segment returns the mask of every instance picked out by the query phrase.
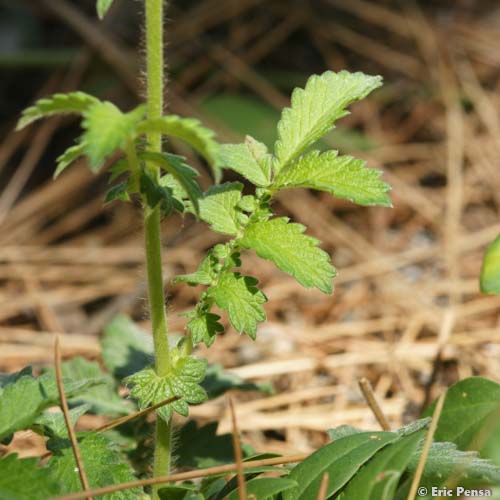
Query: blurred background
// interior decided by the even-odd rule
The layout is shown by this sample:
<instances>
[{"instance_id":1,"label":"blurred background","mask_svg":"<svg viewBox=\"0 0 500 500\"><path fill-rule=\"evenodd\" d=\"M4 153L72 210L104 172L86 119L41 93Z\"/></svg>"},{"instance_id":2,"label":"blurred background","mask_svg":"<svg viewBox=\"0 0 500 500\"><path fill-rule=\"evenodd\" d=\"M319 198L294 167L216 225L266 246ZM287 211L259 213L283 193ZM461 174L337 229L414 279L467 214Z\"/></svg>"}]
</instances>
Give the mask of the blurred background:
<instances>
[{"instance_id":1,"label":"blurred background","mask_svg":"<svg viewBox=\"0 0 500 500\"><path fill-rule=\"evenodd\" d=\"M249 254L243 265L259 278L270 301L266 306L269 321L261 326L256 343L229 331L201 354L249 380L272 383L276 393L268 398L252 393L237 396L239 426L252 446L282 453L311 450L326 440L324 430L344 423L373 429L378 426L358 390L358 379L368 377L392 426L416 416L441 388L471 374L500 378L500 297L480 295L478 281L483 251L500 231L500 36L500 5L498 1L238 0L170 1L166 30L169 83L166 101L170 112L197 117L215 130L221 143L239 141L246 132L272 147L280 108L288 104L290 92L311 74L343 69L383 75L385 86L357 105L321 145L361 157L382 170L392 189L393 209L367 208L301 189L282 193L276 203L277 210L308 226L308 233L321 239L339 272L333 296L303 289L291 278ZM15 371L30 363L38 368L52 362L53 331L61 333L64 356L99 357L99 337L104 326L119 312L128 313L147 329L141 217L136 205L117 202L102 207L108 173L92 175L81 160L53 183L54 159L72 144L80 129L73 118L57 118L37 123L19 133L13 131L21 110L42 96L78 88L131 109L142 96L142 1L116 0L103 24L96 19L93 0L2 0L0 10L0 371ZM175 274L194 271L206 249L222 239L188 217L169 219L164 225L164 268L167 275L171 331L181 334L186 320L178 315L191 308L200 290L168 284ZM223 398L192 409L190 414L201 421L221 420L220 431L230 429ZM186 156L202 172L201 183L207 187L211 180L204 163L174 141L167 147ZM26 432L10 444L27 455L34 453L34 438Z\"/></svg>"}]
</instances>

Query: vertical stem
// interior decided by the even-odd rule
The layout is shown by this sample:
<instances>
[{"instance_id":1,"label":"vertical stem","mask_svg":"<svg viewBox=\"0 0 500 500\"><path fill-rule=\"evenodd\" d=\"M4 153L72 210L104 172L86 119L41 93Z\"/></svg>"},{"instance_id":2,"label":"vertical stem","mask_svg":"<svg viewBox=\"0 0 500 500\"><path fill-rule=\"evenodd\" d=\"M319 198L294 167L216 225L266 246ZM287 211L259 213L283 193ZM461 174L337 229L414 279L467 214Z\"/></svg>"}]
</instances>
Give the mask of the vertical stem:
<instances>
[{"instance_id":1,"label":"vertical stem","mask_svg":"<svg viewBox=\"0 0 500 500\"><path fill-rule=\"evenodd\" d=\"M169 361L168 331L167 327L161 253L160 222L160 208L151 209L145 206L145 239L149 300L155 352L155 368L158 375L163 376L169 371ZM146 34L146 60L148 117L152 119L161 117L163 113L163 84L164 72L163 43L163 0L145 0ZM170 471L171 451L171 422L165 422L162 418L157 418L156 428L154 462L153 477L168 475ZM155 133L150 133L147 138L152 150L161 152L161 134ZM149 174L159 179L160 173L158 167L152 165L148 165ZM153 487L153 498L158 499L157 487Z\"/></svg>"}]
</instances>

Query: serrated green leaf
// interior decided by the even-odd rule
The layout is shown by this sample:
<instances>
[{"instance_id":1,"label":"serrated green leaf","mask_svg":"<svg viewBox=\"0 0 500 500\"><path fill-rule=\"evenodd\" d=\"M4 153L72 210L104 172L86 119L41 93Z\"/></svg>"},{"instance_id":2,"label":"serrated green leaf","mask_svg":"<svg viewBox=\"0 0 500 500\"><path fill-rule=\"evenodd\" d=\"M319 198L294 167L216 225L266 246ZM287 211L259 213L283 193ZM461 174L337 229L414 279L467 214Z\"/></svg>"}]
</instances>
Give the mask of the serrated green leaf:
<instances>
[{"instance_id":1,"label":"serrated green leaf","mask_svg":"<svg viewBox=\"0 0 500 500\"><path fill-rule=\"evenodd\" d=\"M36 379L25 370L19 377L11 377L0 390L0 439L18 430L28 428L34 421L46 408L55 404L59 401L59 395L55 378L52 373L46 373ZM72 380L64 376L63 380L66 396L71 397L86 390L90 387L103 383L103 379L94 377L77 380Z\"/></svg>"},{"instance_id":2,"label":"serrated green leaf","mask_svg":"<svg viewBox=\"0 0 500 500\"><path fill-rule=\"evenodd\" d=\"M329 476L326 498L330 497L340 490L357 472L365 463L381 449L399 439L398 434L387 432L363 432L339 439L319 449L294 468L288 477L296 481L298 486L292 490L286 491L283 496L285 500L308 500L314 498L318 491L324 474L328 472Z\"/></svg>"},{"instance_id":3,"label":"serrated green leaf","mask_svg":"<svg viewBox=\"0 0 500 500\"><path fill-rule=\"evenodd\" d=\"M214 231L226 234L230 234L234 235L238 233L240 227L237 206L241 198L242 184L238 182L233 182L211 187L200 200L199 204L200 212L200 218L210 225Z\"/></svg>"},{"instance_id":4,"label":"serrated green leaf","mask_svg":"<svg viewBox=\"0 0 500 500\"><path fill-rule=\"evenodd\" d=\"M271 181L271 157L267 153L267 147L263 144L248 136L243 144L227 144L221 145L220 150L221 166L232 169L243 176L255 185L264 187L269 185Z\"/></svg>"},{"instance_id":5,"label":"serrated green leaf","mask_svg":"<svg viewBox=\"0 0 500 500\"><path fill-rule=\"evenodd\" d=\"M67 426L62 411L46 411L37 418L33 424L33 430L50 438L54 437L63 438L68 437ZM80 417L90 410L91 406L92 405L86 404L70 409L69 412L70 419L74 427Z\"/></svg>"},{"instance_id":6,"label":"serrated green leaf","mask_svg":"<svg viewBox=\"0 0 500 500\"><path fill-rule=\"evenodd\" d=\"M129 183L126 181L115 185L110 188L106 194L104 202L106 204L116 200L125 201L129 201L130 197L128 193Z\"/></svg>"},{"instance_id":7,"label":"serrated green leaf","mask_svg":"<svg viewBox=\"0 0 500 500\"><path fill-rule=\"evenodd\" d=\"M360 499L373 500L392 500L400 478L406 469L417 447L425 437L427 430L421 430L403 437L379 451L373 458L369 460L349 482L345 488L338 496L338 500L356 500Z\"/></svg>"},{"instance_id":8,"label":"serrated green leaf","mask_svg":"<svg viewBox=\"0 0 500 500\"><path fill-rule=\"evenodd\" d=\"M328 254L319 248L317 239L303 234L306 228L302 225L294 223L289 223L289 218L283 217L249 224L246 228L243 236L240 241L240 245L245 248L252 249L262 258L273 261L281 270L292 275L301 284L307 288L315 287L325 293L332 293L332 280L336 273L330 262Z\"/></svg>"},{"instance_id":9,"label":"serrated green leaf","mask_svg":"<svg viewBox=\"0 0 500 500\"><path fill-rule=\"evenodd\" d=\"M201 285L210 285L216 277L215 267L218 265L218 259L214 255L213 251L209 251L205 258L203 259L198 268L194 273L176 276L173 280L173 284L183 283L187 283L192 286Z\"/></svg>"},{"instance_id":10,"label":"serrated green leaf","mask_svg":"<svg viewBox=\"0 0 500 500\"><path fill-rule=\"evenodd\" d=\"M500 294L500 234L488 247L485 254L482 265L480 277L480 285L482 293L493 294Z\"/></svg>"},{"instance_id":11,"label":"serrated green leaf","mask_svg":"<svg viewBox=\"0 0 500 500\"><path fill-rule=\"evenodd\" d=\"M188 421L179 431L178 441L179 445L176 451L177 458L176 462L178 467L205 468L234 462L234 452L232 434L217 435L218 422L213 422L201 427L194 421Z\"/></svg>"},{"instance_id":12,"label":"serrated green leaf","mask_svg":"<svg viewBox=\"0 0 500 500\"><path fill-rule=\"evenodd\" d=\"M285 478L277 478L267 477L265 478L258 478L252 479L246 483L246 490L248 495L254 495L256 498L261 499L268 498L296 487L298 485L294 480ZM236 500L239 498L239 494L238 490L233 490L226 498L229 500Z\"/></svg>"},{"instance_id":13,"label":"serrated green leaf","mask_svg":"<svg viewBox=\"0 0 500 500\"><path fill-rule=\"evenodd\" d=\"M108 11L112 4L114 0L97 0L96 8L97 10L98 18L102 20Z\"/></svg>"},{"instance_id":14,"label":"serrated green leaf","mask_svg":"<svg viewBox=\"0 0 500 500\"><path fill-rule=\"evenodd\" d=\"M172 175L185 191L194 208L196 213L198 213L199 207L199 200L201 196L201 190L196 180L198 172L186 164L184 157L167 153L149 152L145 152L138 155L141 160L153 162L158 165Z\"/></svg>"},{"instance_id":15,"label":"serrated green leaf","mask_svg":"<svg viewBox=\"0 0 500 500\"><path fill-rule=\"evenodd\" d=\"M85 144L81 142L70 147L62 154L56 159L57 166L55 171L53 177L56 178L68 167L75 161L80 157L85 154Z\"/></svg>"},{"instance_id":16,"label":"serrated green leaf","mask_svg":"<svg viewBox=\"0 0 500 500\"><path fill-rule=\"evenodd\" d=\"M78 91L65 94L55 94L48 98L43 98L36 101L34 105L24 110L22 116L17 125L16 130L20 130L29 124L41 118L52 116L58 114L82 114L88 110L91 106L100 102L97 98L83 92Z\"/></svg>"},{"instance_id":17,"label":"serrated green leaf","mask_svg":"<svg viewBox=\"0 0 500 500\"><path fill-rule=\"evenodd\" d=\"M141 171L140 178L140 190L145 199L148 206L152 209L159 205L163 214L168 216L174 208L174 195L172 189L163 186L158 182L146 171Z\"/></svg>"},{"instance_id":18,"label":"serrated green leaf","mask_svg":"<svg viewBox=\"0 0 500 500\"><path fill-rule=\"evenodd\" d=\"M0 498L3 500L18 500L22 499L37 500L45 500L59 493L59 489L57 480L48 477L46 469L40 466L39 460L34 458L19 459L16 454L10 454L0 459Z\"/></svg>"},{"instance_id":19,"label":"serrated green leaf","mask_svg":"<svg viewBox=\"0 0 500 500\"><path fill-rule=\"evenodd\" d=\"M125 462L109 440L101 434L87 433L79 442L80 452L90 486L96 488L136 480L133 471L129 464ZM68 494L83 490L81 485L73 452L69 440L64 440L54 452L48 463L48 472L59 484L61 494ZM98 498L105 500L136 500L143 493L142 488L125 489L118 494L114 493L104 495Z\"/></svg>"},{"instance_id":20,"label":"serrated green leaf","mask_svg":"<svg viewBox=\"0 0 500 500\"><path fill-rule=\"evenodd\" d=\"M169 115L156 119L146 120L139 125L138 132L155 132L159 133L180 139L187 143L204 158L211 167L216 183L220 182L221 176L221 171L219 157L219 145L214 139L215 135L213 131L203 126L198 119L190 118L185 118L175 115Z\"/></svg>"},{"instance_id":21,"label":"serrated green leaf","mask_svg":"<svg viewBox=\"0 0 500 500\"><path fill-rule=\"evenodd\" d=\"M387 193L390 189L389 185L380 179L381 171L367 167L364 161L348 156L338 156L338 152L332 150L321 154L319 151L313 151L301 157L287 168L280 171L273 184L274 188L278 190L290 188L308 188L326 191L339 198L347 199L360 205L378 205L390 207L392 203Z\"/></svg>"},{"instance_id":22,"label":"serrated green leaf","mask_svg":"<svg viewBox=\"0 0 500 500\"><path fill-rule=\"evenodd\" d=\"M500 406L500 384L482 377L471 377L458 382L448 389L435 435L435 441L451 442L456 444L459 449L465 450L469 448L491 417L498 413ZM431 416L435 408L435 403L424 412L424 416Z\"/></svg>"},{"instance_id":23,"label":"serrated green leaf","mask_svg":"<svg viewBox=\"0 0 500 500\"><path fill-rule=\"evenodd\" d=\"M118 394L117 386L111 375L103 372L97 362L92 362L80 357L75 357L68 361L62 363L62 369L63 377L76 381L95 378L103 382L99 385L91 388L85 391L80 391L77 396L69 398L70 403L75 404L90 404L92 412L97 414L112 415L128 414L133 408L130 401L121 398ZM53 374L54 370L51 367L46 373Z\"/></svg>"},{"instance_id":24,"label":"serrated green leaf","mask_svg":"<svg viewBox=\"0 0 500 500\"><path fill-rule=\"evenodd\" d=\"M213 364L208 366L205 378L202 384L207 393L209 399L213 399L218 397L231 390L248 391L258 391L268 395L273 393L273 387L269 384L258 384L246 381L237 375L224 370L223 366L219 364Z\"/></svg>"},{"instance_id":25,"label":"serrated green leaf","mask_svg":"<svg viewBox=\"0 0 500 500\"><path fill-rule=\"evenodd\" d=\"M124 378L143 369L151 363L153 356L153 344L152 337L138 327L128 316L122 315L118 315L104 328L104 335L101 341L102 353L102 357L105 367L119 379Z\"/></svg>"},{"instance_id":26,"label":"serrated green leaf","mask_svg":"<svg viewBox=\"0 0 500 500\"><path fill-rule=\"evenodd\" d=\"M291 100L291 107L283 110L280 122L278 124L278 139L275 145L276 160L274 166L276 173L286 167L297 157L316 141L333 128L333 122L347 114L346 106L355 101L362 99L369 93L381 85L382 78L378 76L368 76L361 73L351 73L344 71L337 73L328 71L320 75L314 75L309 78L304 89L298 88L294 90Z\"/></svg>"},{"instance_id":27,"label":"serrated green leaf","mask_svg":"<svg viewBox=\"0 0 500 500\"><path fill-rule=\"evenodd\" d=\"M238 273L225 272L221 275L217 285L211 287L206 291L215 301L218 307L223 311L227 311L231 324L236 331L240 333L245 333L255 340L257 326L258 322L266 321L266 313L262 306L267 300L266 296L256 287L258 281L254 278L246 276L242 276Z\"/></svg>"},{"instance_id":28,"label":"serrated green leaf","mask_svg":"<svg viewBox=\"0 0 500 500\"><path fill-rule=\"evenodd\" d=\"M145 113L145 106L142 105L127 113L121 112L113 103L107 102L96 102L85 110L82 125L84 132L82 136L82 141L85 145L85 154L88 158L90 168L94 171L98 170L106 159L115 151L124 147L128 140L132 139L137 125L142 119Z\"/></svg>"},{"instance_id":29,"label":"serrated green leaf","mask_svg":"<svg viewBox=\"0 0 500 500\"><path fill-rule=\"evenodd\" d=\"M145 369L126 378L125 383L132 385L130 395L138 400L140 408L145 408L176 396L180 399L172 403L162 406L156 413L166 421L170 420L173 410L184 416L188 415L189 410L188 403L198 404L206 400L206 392L199 384L204 378L206 367L206 360L188 356L182 356L178 349L172 349L170 370L166 376L161 377L151 368Z\"/></svg>"},{"instance_id":30,"label":"serrated green leaf","mask_svg":"<svg viewBox=\"0 0 500 500\"><path fill-rule=\"evenodd\" d=\"M207 312L203 312L189 321L186 326L191 333L192 340L195 345L203 341L208 347L213 344L214 341L217 334L222 333L224 329L223 325L219 323L220 317L219 315Z\"/></svg>"}]
</instances>

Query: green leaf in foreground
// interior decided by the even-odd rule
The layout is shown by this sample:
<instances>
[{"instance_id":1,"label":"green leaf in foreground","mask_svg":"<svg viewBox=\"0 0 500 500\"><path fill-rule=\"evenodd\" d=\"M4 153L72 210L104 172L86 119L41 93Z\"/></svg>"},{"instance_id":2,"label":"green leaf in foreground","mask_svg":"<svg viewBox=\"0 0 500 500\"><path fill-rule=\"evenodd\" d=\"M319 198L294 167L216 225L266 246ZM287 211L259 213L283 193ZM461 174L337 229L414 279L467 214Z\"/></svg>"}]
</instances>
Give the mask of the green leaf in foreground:
<instances>
[{"instance_id":1,"label":"green leaf in foreground","mask_svg":"<svg viewBox=\"0 0 500 500\"><path fill-rule=\"evenodd\" d=\"M346 108L350 103L362 99L372 91L381 85L382 79L378 76L369 76L362 73L350 73L346 71L337 72L328 71L320 75L314 75L310 77L304 89L294 89L291 100L291 107L283 110L281 119L278 125L278 139L275 145L276 160L274 164L276 173L286 167L297 157L315 142L333 128L333 122L347 114Z\"/></svg>"},{"instance_id":2,"label":"green leaf in foreground","mask_svg":"<svg viewBox=\"0 0 500 500\"><path fill-rule=\"evenodd\" d=\"M54 179L58 177L61 173L75 161L80 157L85 154L85 144L81 142L70 147L62 154L57 158L57 165L56 169L54 173Z\"/></svg>"},{"instance_id":3,"label":"green leaf in foreground","mask_svg":"<svg viewBox=\"0 0 500 500\"><path fill-rule=\"evenodd\" d=\"M207 361L191 356L182 356L178 350L174 348L171 352L171 363L170 372L164 377L158 376L153 368L147 368L126 378L124 382L132 386L130 395L137 399L141 409L161 402L176 396L181 398L174 402L163 406L157 410L158 415L168 422L174 411L186 417L190 411L187 403L198 404L206 400L207 396L205 390L199 385L204 378Z\"/></svg>"},{"instance_id":4,"label":"green leaf in foreground","mask_svg":"<svg viewBox=\"0 0 500 500\"><path fill-rule=\"evenodd\" d=\"M219 322L220 316L216 314L208 312L203 312L199 313L195 311L193 313L193 318L187 323L186 328L190 330L192 336L192 340L195 345L203 341L208 347L215 341L216 335L224 331L223 325Z\"/></svg>"},{"instance_id":5,"label":"green leaf in foreground","mask_svg":"<svg viewBox=\"0 0 500 500\"><path fill-rule=\"evenodd\" d=\"M319 449L294 468L288 477L296 481L298 486L292 490L286 491L283 496L285 500L307 500L315 498L319 489L324 473L328 471L329 479L326 498L330 497L343 487L371 457L375 455L378 451L399 438L398 434L387 432L363 432L341 438Z\"/></svg>"},{"instance_id":6,"label":"green leaf in foreground","mask_svg":"<svg viewBox=\"0 0 500 500\"><path fill-rule=\"evenodd\" d=\"M0 460L0 498L3 500L18 500L22 499L37 500L45 500L54 496L59 492L58 483L57 479L53 479L48 477L46 469L41 467L38 459L33 458L19 459L16 454L10 454Z\"/></svg>"},{"instance_id":7,"label":"green leaf in foreground","mask_svg":"<svg viewBox=\"0 0 500 500\"><path fill-rule=\"evenodd\" d=\"M118 149L123 148L126 144L133 136L136 127L145 114L145 106L140 106L127 113L121 112L115 105L110 102L97 102L85 110L82 126L84 130L82 137L82 141L85 145L85 154L88 158L90 168L94 171L98 170L109 156Z\"/></svg>"},{"instance_id":8,"label":"green leaf in foreground","mask_svg":"<svg viewBox=\"0 0 500 500\"><path fill-rule=\"evenodd\" d=\"M34 105L24 110L17 126L17 131L31 123L41 118L52 116L58 114L82 114L88 110L91 106L100 102L97 98L83 92L78 91L64 94L61 93L55 94L48 98L43 98L36 101Z\"/></svg>"},{"instance_id":9,"label":"green leaf in foreground","mask_svg":"<svg viewBox=\"0 0 500 500\"><path fill-rule=\"evenodd\" d=\"M153 356L153 344L152 337L138 327L128 316L122 315L117 315L105 328L103 338L101 342L103 362L107 369L119 379L121 379L142 369L149 365Z\"/></svg>"},{"instance_id":10,"label":"green leaf in foreground","mask_svg":"<svg viewBox=\"0 0 500 500\"><path fill-rule=\"evenodd\" d=\"M96 488L136 480L133 471L129 464L125 462L109 440L101 434L89 433L79 441L80 452L90 486ZM60 487L60 493L65 494L82 491L79 475L76 471L76 464L69 440L65 440L54 450L53 455L48 464L48 470L50 477L57 481ZM118 494L109 494L99 497L105 500L135 500L143 493L141 488L126 489Z\"/></svg>"},{"instance_id":11,"label":"green leaf in foreground","mask_svg":"<svg viewBox=\"0 0 500 500\"><path fill-rule=\"evenodd\" d=\"M500 408L500 384L482 377L471 377L458 382L448 389L443 408L435 435L435 441L447 441L455 443L462 450L470 449L471 445L476 449L488 439L488 433L481 439L483 443L475 442L480 436L481 432L488 431L485 426L498 421L498 416ZM435 407L435 402L424 414L424 416L431 416Z\"/></svg>"},{"instance_id":12,"label":"green leaf in foreground","mask_svg":"<svg viewBox=\"0 0 500 500\"><path fill-rule=\"evenodd\" d=\"M211 187L205 194L199 203L200 211L200 218L209 224L214 231L226 234L234 235L238 233L240 225L239 218L240 213L237 209L237 205L241 198L242 184L238 182L233 182Z\"/></svg>"},{"instance_id":13,"label":"green leaf in foreground","mask_svg":"<svg viewBox=\"0 0 500 500\"><path fill-rule=\"evenodd\" d=\"M338 152L332 150L321 154L319 151L313 151L301 157L287 168L280 171L273 184L276 189L297 188L308 188L325 191L339 198L347 199L360 205L379 205L389 207L393 205L387 193L390 189L389 185L381 180L381 171L367 167L364 161L348 156L338 156Z\"/></svg>"},{"instance_id":14,"label":"green leaf in foreground","mask_svg":"<svg viewBox=\"0 0 500 500\"><path fill-rule=\"evenodd\" d=\"M50 438L66 438L68 435L64 414L60 411L49 411L45 411L45 412L36 419L33 425L33 430L42 434ZM86 413L92 406L88 404L86 404L70 409L69 414L73 427L80 417Z\"/></svg>"},{"instance_id":15,"label":"green leaf in foreground","mask_svg":"<svg viewBox=\"0 0 500 500\"><path fill-rule=\"evenodd\" d=\"M256 286L259 281L254 278L246 276L242 276L238 273L225 272L220 277L216 286L210 287L207 291L208 295L213 298L220 309L227 312L232 325L237 332L248 334L252 339L256 339L256 331L258 322L265 321L266 315L262 305L268 300L265 296Z\"/></svg>"},{"instance_id":16,"label":"green leaf in foreground","mask_svg":"<svg viewBox=\"0 0 500 500\"><path fill-rule=\"evenodd\" d=\"M332 280L336 273L334 268L330 263L330 259L327 253L317 247L319 240L303 234L306 228L302 225L294 223L290 223L288 218L282 217L249 224L240 243L243 247L255 250L260 257L274 262L280 269L296 278L298 282L307 288L315 287L325 293L332 293Z\"/></svg>"},{"instance_id":17,"label":"green leaf in foreground","mask_svg":"<svg viewBox=\"0 0 500 500\"><path fill-rule=\"evenodd\" d=\"M495 294L500 294L500 234L488 247L485 254L481 270L480 279L480 285L482 293Z\"/></svg>"}]
</instances>

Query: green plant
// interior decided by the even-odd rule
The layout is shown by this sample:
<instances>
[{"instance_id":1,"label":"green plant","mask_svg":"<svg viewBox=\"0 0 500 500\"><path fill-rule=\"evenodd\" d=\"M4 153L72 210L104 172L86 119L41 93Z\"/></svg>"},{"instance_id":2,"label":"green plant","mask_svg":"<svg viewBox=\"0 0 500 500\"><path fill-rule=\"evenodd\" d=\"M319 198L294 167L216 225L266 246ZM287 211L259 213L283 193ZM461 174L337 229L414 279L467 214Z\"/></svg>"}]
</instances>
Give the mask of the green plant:
<instances>
[{"instance_id":1,"label":"green plant","mask_svg":"<svg viewBox=\"0 0 500 500\"><path fill-rule=\"evenodd\" d=\"M274 152L250 136L241 144L217 145L213 134L195 119L163 114L163 0L145 0L146 25L147 103L127 112L80 91L39 100L23 113L19 129L40 118L63 113L81 115L83 132L77 143L59 157L55 177L62 173L75 160L83 155L94 172L110 161L110 187L105 201L138 199L143 207L149 300L154 349L148 349L145 335L126 317L118 317L107 329L102 343L104 364L114 377L102 373L96 364L77 358L63 364L64 385L72 407L70 417L74 422L86 411L108 415L129 414L130 404L116 395L117 384L125 382L140 409L168 402L158 407L154 443L153 478L170 472L172 449L172 413L188 416L189 404L198 404L231 388L265 390L223 373L219 367L211 367L207 378L207 362L192 355L193 347L203 342L209 347L224 329L215 308L225 313L234 330L255 339L258 324L267 318L263 306L267 299L255 278L240 273L242 252L252 251L292 276L305 287L331 293L335 271L326 252L318 248L319 240L304 234L306 227L274 214L271 203L276 194L289 188L317 189L362 205L390 206L389 186L381 180L379 171L366 167L363 161L331 151L321 152L310 148L333 127L333 123L347 114L347 107L381 85L381 77L332 71L310 77L304 89L294 90L291 107L282 111ZM306 499L315 498L324 474L328 474L326 497L351 498L392 498L404 495L418 462L429 419L424 419L395 432L364 432L344 427L331 432L333 441L290 470L267 465L246 464L247 492L261 498ZM51 454L43 478L31 460L0 459L0 497L10 499L21 493L34 499L81 490L66 428L60 414L52 415L44 410L57 401L52 370L35 379L28 370L0 379L0 439L6 439L19 429L31 428L46 437ZM169 343L161 259L160 220L175 211L190 214L227 237L226 243L214 245L194 272L176 277L172 282L205 287L194 310L186 314L186 334L178 344ZM148 441L148 422L142 415L118 429L82 433L78 436L81 454L92 488L116 484L121 493L102 492L104 498L137 498L144 494L141 483L120 489L120 483L131 481L135 473L146 474L151 450ZM189 422L181 432L178 465L197 467L228 464L234 453L229 436L216 436L216 426L198 427ZM456 449L453 441L432 447L423 479L439 481L461 464L471 482L499 483L500 473L491 463ZM200 483L186 481L172 486L153 484L152 498L238 498L237 482L213 472ZM204 193L196 181L197 173L184 158L162 150L162 136L176 137L190 144L210 165L215 183ZM244 195L242 182L219 183L224 169L231 169L255 187L253 193ZM98 16L103 17L113 0L98 0ZM18 470L31 478L29 486L14 477ZM269 471L281 472L282 477L259 477ZM246 449L246 461L259 459ZM31 405L23 404L27 394Z\"/></svg>"}]
</instances>

